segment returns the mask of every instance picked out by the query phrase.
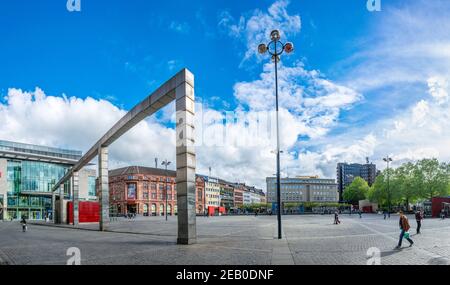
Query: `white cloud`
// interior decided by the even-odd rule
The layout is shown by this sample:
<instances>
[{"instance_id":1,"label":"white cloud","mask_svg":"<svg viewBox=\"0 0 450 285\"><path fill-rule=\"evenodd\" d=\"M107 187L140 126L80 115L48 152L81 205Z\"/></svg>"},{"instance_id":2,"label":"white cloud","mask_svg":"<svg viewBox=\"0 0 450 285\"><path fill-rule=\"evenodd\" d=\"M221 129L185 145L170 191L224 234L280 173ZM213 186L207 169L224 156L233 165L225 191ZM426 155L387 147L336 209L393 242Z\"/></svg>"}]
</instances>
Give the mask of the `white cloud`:
<instances>
[{"instance_id":1,"label":"white cloud","mask_svg":"<svg viewBox=\"0 0 450 285\"><path fill-rule=\"evenodd\" d=\"M448 82L445 78L441 77L432 77L428 79L428 82L429 92L432 97L436 99L439 104L443 104L444 103L448 100L449 96L448 90L449 86Z\"/></svg>"},{"instance_id":2,"label":"white cloud","mask_svg":"<svg viewBox=\"0 0 450 285\"><path fill-rule=\"evenodd\" d=\"M63 97L47 96L41 89L37 88L32 92L26 92L19 89L9 89L4 104L0 104L0 120L2 124L0 131L0 138L3 139L21 142L78 149L85 152L110 128L127 112L106 101L89 98L84 99ZM176 131L165 127L151 120L147 120L139 124L111 146L111 157L112 165L115 166L135 163L149 165L156 156L171 159L175 158L174 149L170 144L158 142L174 141Z\"/></svg>"},{"instance_id":3,"label":"white cloud","mask_svg":"<svg viewBox=\"0 0 450 285\"><path fill-rule=\"evenodd\" d=\"M359 44L355 46L359 51L339 65L344 70L348 85L361 92L376 90L389 86L402 87L402 85L425 84L427 79L437 74L448 78L450 74L449 70L450 62L450 21L448 16L450 12L450 1L434 1L419 0L415 1L403 1L396 3L384 3L384 8L368 30L365 37L360 41L353 41Z\"/></svg>"},{"instance_id":4,"label":"white cloud","mask_svg":"<svg viewBox=\"0 0 450 285\"><path fill-rule=\"evenodd\" d=\"M190 25L186 22L182 22L172 21L169 25L169 29L170 29L176 32L183 34L188 34L190 31Z\"/></svg>"},{"instance_id":5,"label":"white cloud","mask_svg":"<svg viewBox=\"0 0 450 285\"><path fill-rule=\"evenodd\" d=\"M336 126L341 110L350 108L362 99L362 95L349 88L335 83L323 77L320 72L315 70L309 71L303 68L303 64L298 63L291 67L281 65L279 72L279 95L280 107L289 110L306 132L296 132L297 135L307 135L312 138L314 138L325 135L331 127ZM263 73L260 75L260 79L249 82L240 82L234 85L234 94L239 103L251 110L260 111L275 110L275 105L273 64L265 64Z\"/></svg>"},{"instance_id":6,"label":"white cloud","mask_svg":"<svg viewBox=\"0 0 450 285\"><path fill-rule=\"evenodd\" d=\"M443 96L432 96L421 100L389 118L372 122L360 128L355 128L341 135L332 137L324 137L312 145L316 148L314 152L308 153L307 157L313 157L321 162L314 163L319 169L323 164L328 165L328 171L332 170L332 166L337 162L334 158L338 157L342 161L363 162L365 156L369 156L381 168L385 167L382 158L390 154L394 159L393 166L397 166L405 162L414 161L425 158L437 158L443 161L450 161L450 135L448 131L450 124L450 102L441 100ZM436 92L434 84L430 84L429 93ZM449 93L448 85L447 88L438 92ZM435 82L431 78L427 81Z\"/></svg>"},{"instance_id":7,"label":"white cloud","mask_svg":"<svg viewBox=\"0 0 450 285\"><path fill-rule=\"evenodd\" d=\"M275 29L281 30L280 31L282 38L299 33L301 29L301 19L299 15L288 15L287 9L290 1L284 0L276 1L269 7L267 13L257 9L252 12L250 17L240 16L239 21L235 20L228 11L223 11L219 16L219 26L226 29L229 35L241 39L245 41L247 49L247 51L241 64L254 56L257 56L257 46L261 43L267 43L271 31Z\"/></svg>"}]
</instances>

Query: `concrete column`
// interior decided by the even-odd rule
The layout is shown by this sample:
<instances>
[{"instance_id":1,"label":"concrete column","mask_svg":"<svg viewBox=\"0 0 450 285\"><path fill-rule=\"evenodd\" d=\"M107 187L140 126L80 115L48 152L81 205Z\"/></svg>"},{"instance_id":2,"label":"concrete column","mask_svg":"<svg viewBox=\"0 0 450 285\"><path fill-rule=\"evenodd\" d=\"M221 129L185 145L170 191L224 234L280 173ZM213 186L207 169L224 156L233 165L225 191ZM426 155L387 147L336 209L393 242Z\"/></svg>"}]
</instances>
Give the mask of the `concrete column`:
<instances>
[{"instance_id":1,"label":"concrete column","mask_svg":"<svg viewBox=\"0 0 450 285\"><path fill-rule=\"evenodd\" d=\"M3 218L5 221L8 217L7 206L7 198L8 194L7 191L8 187L7 178L7 160L5 159L0 159L0 202L3 206ZM0 213L0 219L2 218Z\"/></svg>"},{"instance_id":2,"label":"concrete column","mask_svg":"<svg viewBox=\"0 0 450 285\"><path fill-rule=\"evenodd\" d=\"M194 75L185 69L184 74L184 79L176 89L176 157L176 161L177 175L176 179L177 187L178 223L178 233L177 244L191 244L196 243L196 227L195 194L195 178L196 160L194 144L195 143L194 128L194 118L195 114L194 103Z\"/></svg>"},{"instance_id":3,"label":"concrete column","mask_svg":"<svg viewBox=\"0 0 450 285\"><path fill-rule=\"evenodd\" d=\"M59 198L60 196L59 205L59 217L58 222L59 224L63 224L64 222L64 184L61 184L60 187Z\"/></svg>"},{"instance_id":4,"label":"concrete column","mask_svg":"<svg viewBox=\"0 0 450 285\"><path fill-rule=\"evenodd\" d=\"M72 178L71 184L73 201L73 225L75 226L79 224L79 174L78 172L74 172Z\"/></svg>"},{"instance_id":5,"label":"concrete column","mask_svg":"<svg viewBox=\"0 0 450 285\"><path fill-rule=\"evenodd\" d=\"M99 183L99 192L100 214L100 231L104 231L108 229L109 224L110 220L109 213L109 193L108 160L108 147L100 147L98 153L98 165L99 169L98 173Z\"/></svg>"},{"instance_id":6,"label":"concrete column","mask_svg":"<svg viewBox=\"0 0 450 285\"><path fill-rule=\"evenodd\" d=\"M56 195L54 191L52 193L52 222L55 223L56 223L55 215L56 201L55 202L56 198Z\"/></svg>"}]
</instances>

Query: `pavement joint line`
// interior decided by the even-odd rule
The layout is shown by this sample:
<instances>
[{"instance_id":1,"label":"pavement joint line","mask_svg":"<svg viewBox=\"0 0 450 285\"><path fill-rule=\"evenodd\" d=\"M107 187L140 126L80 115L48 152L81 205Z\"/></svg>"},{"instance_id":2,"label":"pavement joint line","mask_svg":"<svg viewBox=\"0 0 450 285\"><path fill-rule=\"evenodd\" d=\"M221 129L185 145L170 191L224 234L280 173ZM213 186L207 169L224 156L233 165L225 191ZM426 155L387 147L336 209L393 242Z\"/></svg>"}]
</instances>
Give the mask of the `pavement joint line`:
<instances>
[{"instance_id":1,"label":"pavement joint line","mask_svg":"<svg viewBox=\"0 0 450 285\"><path fill-rule=\"evenodd\" d=\"M271 264L274 265L282 264L283 265L295 265L294 257L293 257L291 249L290 249L286 234L285 233L283 229L282 231L282 239L275 239L272 241L273 245L272 250ZM278 231L276 228L277 232L276 238L278 235Z\"/></svg>"},{"instance_id":2,"label":"pavement joint line","mask_svg":"<svg viewBox=\"0 0 450 285\"><path fill-rule=\"evenodd\" d=\"M419 251L427 255L432 258L437 259L441 259L441 258L449 260L448 259L448 258L444 256L438 255L428 251L425 249L419 247L415 244L411 249L412 249L415 251ZM373 229L368 226L363 224L364 223L359 223L355 221L351 221L369 230L379 234L380 235L397 242L399 240L387 234L381 232L377 230Z\"/></svg>"}]
</instances>

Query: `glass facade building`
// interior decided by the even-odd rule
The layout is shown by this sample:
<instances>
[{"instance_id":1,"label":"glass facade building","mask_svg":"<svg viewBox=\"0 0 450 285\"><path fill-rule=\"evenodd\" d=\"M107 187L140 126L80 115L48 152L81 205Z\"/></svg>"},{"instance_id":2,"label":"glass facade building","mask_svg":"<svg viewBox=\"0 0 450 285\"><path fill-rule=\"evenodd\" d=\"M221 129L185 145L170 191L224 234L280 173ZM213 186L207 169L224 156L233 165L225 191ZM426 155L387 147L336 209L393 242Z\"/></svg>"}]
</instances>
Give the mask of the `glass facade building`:
<instances>
[{"instance_id":1,"label":"glass facade building","mask_svg":"<svg viewBox=\"0 0 450 285\"><path fill-rule=\"evenodd\" d=\"M51 191L56 182L63 177L66 172L77 160L81 158L81 152L12 142L0 141L0 159L6 162L6 171L4 179L6 179L6 191L0 191L6 194L6 199L2 199L7 209L7 219L20 219L24 216L32 220L41 220L52 214L52 198ZM64 186L64 191L68 198L70 185L67 182ZM94 180L94 193L95 191L95 178Z\"/></svg>"},{"instance_id":2,"label":"glass facade building","mask_svg":"<svg viewBox=\"0 0 450 285\"><path fill-rule=\"evenodd\" d=\"M19 219L24 215L33 220L40 220L45 218L45 216L51 212L52 203L51 198L51 190L54 185L65 173L69 166L60 165L48 163L29 161L25 161L7 160L7 206L9 218ZM68 195L70 185L66 183L64 189L65 195Z\"/></svg>"}]
</instances>

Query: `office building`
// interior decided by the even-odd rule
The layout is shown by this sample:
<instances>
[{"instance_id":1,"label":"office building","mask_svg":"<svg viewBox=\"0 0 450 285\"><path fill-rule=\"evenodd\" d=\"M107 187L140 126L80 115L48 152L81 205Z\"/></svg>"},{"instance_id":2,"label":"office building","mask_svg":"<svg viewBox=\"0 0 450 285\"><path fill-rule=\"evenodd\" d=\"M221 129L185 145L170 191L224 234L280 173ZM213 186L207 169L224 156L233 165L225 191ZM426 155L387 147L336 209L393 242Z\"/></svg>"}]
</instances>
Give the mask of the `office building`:
<instances>
[{"instance_id":1,"label":"office building","mask_svg":"<svg viewBox=\"0 0 450 285\"><path fill-rule=\"evenodd\" d=\"M360 164L354 163L348 164L350 163L337 163L337 180L339 195L339 201L342 202L343 200L343 193L346 187L350 185L356 177L360 177L364 179L371 187L374 182L377 176L377 172L376 165L372 163Z\"/></svg>"},{"instance_id":2,"label":"office building","mask_svg":"<svg viewBox=\"0 0 450 285\"><path fill-rule=\"evenodd\" d=\"M322 179L317 176L307 176L305 177L285 178L281 178L280 184L281 196L281 202L286 203L317 202L338 202L338 189L334 179ZM266 177L267 189L267 203L277 203L277 185L276 177Z\"/></svg>"}]
</instances>

